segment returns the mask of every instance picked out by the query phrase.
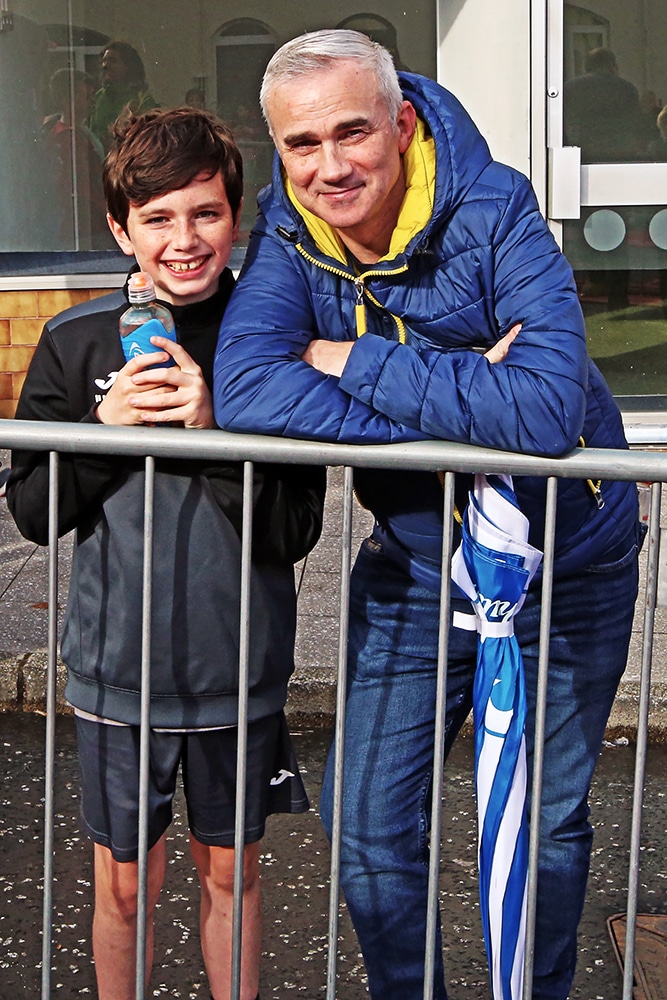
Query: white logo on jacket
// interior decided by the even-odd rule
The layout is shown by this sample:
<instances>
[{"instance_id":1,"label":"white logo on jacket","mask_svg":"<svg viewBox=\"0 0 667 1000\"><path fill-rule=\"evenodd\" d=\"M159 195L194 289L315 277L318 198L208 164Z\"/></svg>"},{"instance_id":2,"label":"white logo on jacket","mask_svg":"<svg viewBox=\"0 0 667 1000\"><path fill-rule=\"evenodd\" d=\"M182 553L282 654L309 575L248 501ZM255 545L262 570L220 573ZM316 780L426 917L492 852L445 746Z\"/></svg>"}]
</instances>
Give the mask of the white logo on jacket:
<instances>
[{"instance_id":1,"label":"white logo on jacket","mask_svg":"<svg viewBox=\"0 0 667 1000\"><path fill-rule=\"evenodd\" d=\"M102 394L96 393L94 398L96 403L101 402L104 397L103 394L107 392L114 384L119 373L118 371L112 371L104 378L100 378L94 379L94 385L104 392Z\"/></svg>"}]
</instances>

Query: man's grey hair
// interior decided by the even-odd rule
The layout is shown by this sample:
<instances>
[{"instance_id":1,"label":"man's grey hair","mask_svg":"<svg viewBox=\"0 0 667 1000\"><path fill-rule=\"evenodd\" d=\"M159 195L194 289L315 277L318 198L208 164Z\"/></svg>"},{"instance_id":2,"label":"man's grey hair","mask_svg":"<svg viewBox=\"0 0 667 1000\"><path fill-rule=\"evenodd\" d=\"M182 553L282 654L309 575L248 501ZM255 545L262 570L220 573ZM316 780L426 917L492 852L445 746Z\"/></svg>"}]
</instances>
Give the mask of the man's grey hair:
<instances>
[{"instance_id":1,"label":"man's grey hair","mask_svg":"<svg viewBox=\"0 0 667 1000\"><path fill-rule=\"evenodd\" d=\"M376 76L380 95L387 107L391 120L395 122L404 99L391 55L385 48L362 33L353 30L333 29L303 34L287 42L273 55L266 68L260 92L260 101L262 112L271 131L271 124L268 112L268 104L276 87L319 71L330 68L339 60L357 60L364 69L372 71Z\"/></svg>"}]
</instances>

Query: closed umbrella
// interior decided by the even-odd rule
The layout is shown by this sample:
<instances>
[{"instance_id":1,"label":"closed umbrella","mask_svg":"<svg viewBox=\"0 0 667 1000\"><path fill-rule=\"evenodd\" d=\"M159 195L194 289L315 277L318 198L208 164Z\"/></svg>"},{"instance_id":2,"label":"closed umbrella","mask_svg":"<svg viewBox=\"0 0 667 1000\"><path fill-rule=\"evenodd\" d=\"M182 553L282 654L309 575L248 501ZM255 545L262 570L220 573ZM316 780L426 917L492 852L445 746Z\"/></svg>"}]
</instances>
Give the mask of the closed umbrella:
<instances>
[{"instance_id":1,"label":"closed umbrella","mask_svg":"<svg viewBox=\"0 0 667 1000\"><path fill-rule=\"evenodd\" d=\"M514 634L513 620L523 603L526 591L543 555L528 543L529 522L518 507L510 476L476 475L474 488L464 516L462 542L452 560L452 578L474 605L479 640L473 696L475 739L475 779L478 808L479 842L478 850L481 915L494 1000L518 1000L522 992L524 967L528 838L526 807L526 752L525 743L526 693L521 652Z\"/></svg>"}]
</instances>

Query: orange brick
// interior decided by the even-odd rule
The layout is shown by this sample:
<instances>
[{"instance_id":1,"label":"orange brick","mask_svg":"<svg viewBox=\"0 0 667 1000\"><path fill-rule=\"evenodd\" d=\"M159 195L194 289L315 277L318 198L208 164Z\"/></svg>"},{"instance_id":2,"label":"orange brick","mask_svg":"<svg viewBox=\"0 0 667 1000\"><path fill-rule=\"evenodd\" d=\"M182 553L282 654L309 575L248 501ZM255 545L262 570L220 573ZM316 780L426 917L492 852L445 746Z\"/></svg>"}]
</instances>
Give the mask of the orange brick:
<instances>
[{"instance_id":1,"label":"orange brick","mask_svg":"<svg viewBox=\"0 0 667 1000\"><path fill-rule=\"evenodd\" d=\"M36 345L39 339L44 324L42 319L23 319L18 318L10 320L10 337L12 345Z\"/></svg>"},{"instance_id":2,"label":"orange brick","mask_svg":"<svg viewBox=\"0 0 667 1000\"><path fill-rule=\"evenodd\" d=\"M0 418L5 419L9 419L14 417L16 410L17 401L8 399L0 399Z\"/></svg>"},{"instance_id":3,"label":"orange brick","mask_svg":"<svg viewBox=\"0 0 667 1000\"><path fill-rule=\"evenodd\" d=\"M25 381L26 376L25 372L12 374L12 397L14 400L18 400Z\"/></svg>"},{"instance_id":4,"label":"orange brick","mask_svg":"<svg viewBox=\"0 0 667 1000\"><path fill-rule=\"evenodd\" d=\"M12 375L9 373L0 373L0 400L14 399Z\"/></svg>"},{"instance_id":5,"label":"orange brick","mask_svg":"<svg viewBox=\"0 0 667 1000\"><path fill-rule=\"evenodd\" d=\"M10 330L9 319L2 319L0 322L0 344L6 345L10 343Z\"/></svg>"},{"instance_id":6,"label":"orange brick","mask_svg":"<svg viewBox=\"0 0 667 1000\"><path fill-rule=\"evenodd\" d=\"M35 291L4 291L0 293L0 317L6 318L23 317L35 317L39 315L38 310L38 293Z\"/></svg>"},{"instance_id":7,"label":"orange brick","mask_svg":"<svg viewBox=\"0 0 667 1000\"><path fill-rule=\"evenodd\" d=\"M27 371L35 348L28 346L0 346L0 372L23 373Z\"/></svg>"},{"instance_id":8,"label":"orange brick","mask_svg":"<svg viewBox=\"0 0 667 1000\"><path fill-rule=\"evenodd\" d=\"M88 301L88 291L72 289L64 290L51 290L40 290L38 293L38 316L43 317L50 318L64 310L83 301Z\"/></svg>"}]
</instances>

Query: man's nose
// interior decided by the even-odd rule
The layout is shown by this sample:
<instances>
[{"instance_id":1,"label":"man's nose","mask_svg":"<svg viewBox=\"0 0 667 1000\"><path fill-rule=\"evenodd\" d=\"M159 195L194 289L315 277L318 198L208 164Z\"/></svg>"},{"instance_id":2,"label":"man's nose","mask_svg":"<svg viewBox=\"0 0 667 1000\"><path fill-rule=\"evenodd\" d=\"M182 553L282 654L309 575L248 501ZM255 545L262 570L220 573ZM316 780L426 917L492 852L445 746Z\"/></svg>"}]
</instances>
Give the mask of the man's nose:
<instances>
[{"instance_id":1,"label":"man's nose","mask_svg":"<svg viewBox=\"0 0 667 1000\"><path fill-rule=\"evenodd\" d=\"M330 183L336 182L348 175L351 169L346 157L344 149L336 142L324 142L320 147L318 172L321 179Z\"/></svg>"}]
</instances>

